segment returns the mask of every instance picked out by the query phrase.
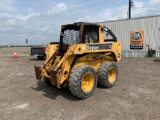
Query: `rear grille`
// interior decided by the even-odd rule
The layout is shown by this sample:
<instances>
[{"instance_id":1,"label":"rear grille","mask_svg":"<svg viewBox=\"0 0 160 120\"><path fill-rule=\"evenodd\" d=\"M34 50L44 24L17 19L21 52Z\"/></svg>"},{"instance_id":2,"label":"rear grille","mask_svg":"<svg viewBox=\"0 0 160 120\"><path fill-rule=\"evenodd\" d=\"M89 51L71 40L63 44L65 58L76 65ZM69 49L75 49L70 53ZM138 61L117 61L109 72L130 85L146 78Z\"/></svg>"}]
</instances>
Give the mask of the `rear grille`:
<instances>
[{"instance_id":1,"label":"rear grille","mask_svg":"<svg viewBox=\"0 0 160 120\"><path fill-rule=\"evenodd\" d=\"M63 44L65 44L70 45L75 44L79 42L79 31L73 30L65 30L63 36Z\"/></svg>"}]
</instances>

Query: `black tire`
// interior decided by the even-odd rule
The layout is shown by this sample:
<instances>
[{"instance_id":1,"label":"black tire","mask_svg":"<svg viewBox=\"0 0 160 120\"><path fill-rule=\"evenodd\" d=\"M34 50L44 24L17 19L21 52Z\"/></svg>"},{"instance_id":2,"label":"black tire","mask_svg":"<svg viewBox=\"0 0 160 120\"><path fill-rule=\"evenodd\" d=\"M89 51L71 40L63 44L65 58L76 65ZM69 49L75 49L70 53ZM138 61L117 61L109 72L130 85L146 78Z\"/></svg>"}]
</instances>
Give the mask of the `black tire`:
<instances>
[{"instance_id":1,"label":"black tire","mask_svg":"<svg viewBox=\"0 0 160 120\"><path fill-rule=\"evenodd\" d=\"M118 68L116 64L111 62L105 62L103 63L102 63L99 69L97 75L98 73L98 84L104 87L109 88L113 87L115 84L117 80L118 76Z\"/></svg>"},{"instance_id":2,"label":"black tire","mask_svg":"<svg viewBox=\"0 0 160 120\"><path fill-rule=\"evenodd\" d=\"M77 67L73 70L72 71L69 78L69 85L68 83L69 89L73 95L79 98L84 99L90 97L93 93L97 85L97 76L95 71L92 67L86 65L82 66L79 66ZM87 83L86 81L91 81Z\"/></svg>"}]
</instances>

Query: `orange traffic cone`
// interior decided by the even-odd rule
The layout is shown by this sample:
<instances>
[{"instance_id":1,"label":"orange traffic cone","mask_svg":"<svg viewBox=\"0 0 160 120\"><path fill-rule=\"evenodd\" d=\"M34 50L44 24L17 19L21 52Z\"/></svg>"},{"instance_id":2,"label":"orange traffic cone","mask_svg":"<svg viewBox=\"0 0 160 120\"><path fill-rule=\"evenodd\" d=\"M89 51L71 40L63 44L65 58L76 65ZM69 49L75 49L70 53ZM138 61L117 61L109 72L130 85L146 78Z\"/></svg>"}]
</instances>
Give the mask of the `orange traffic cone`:
<instances>
[{"instance_id":1,"label":"orange traffic cone","mask_svg":"<svg viewBox=\"0 0 160 120\"><path fill-rule=\"evenodd\" d=\"M14 51L13 58L18 58L18 54L15 52Z\"/></svg>"}]
</instances>

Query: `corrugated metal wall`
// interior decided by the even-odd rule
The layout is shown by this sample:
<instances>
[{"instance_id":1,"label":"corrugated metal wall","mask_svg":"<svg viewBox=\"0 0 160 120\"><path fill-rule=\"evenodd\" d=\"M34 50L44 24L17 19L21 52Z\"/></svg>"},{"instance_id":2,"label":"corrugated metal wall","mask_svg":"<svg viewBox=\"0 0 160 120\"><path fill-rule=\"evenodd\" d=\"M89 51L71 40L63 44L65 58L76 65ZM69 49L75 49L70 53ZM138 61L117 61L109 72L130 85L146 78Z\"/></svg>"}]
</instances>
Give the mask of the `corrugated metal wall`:
<instances>
[{"instance_id":1,"label":"corrugated metal wall","mask_svg":"<svg viewBox=\"0 0 160 120\"><path fill-rule=\"evenodd\" d=\"M99 22L100 25L105 26L112 30L117 37L118 41L122 42L123 50L123 57L146 57L148 56L147 51L148 49L146 45L148 45L154 50L156 50L156 54L155 57L160 57L160 21L160 15L158 16L145 17L139 18L129 19L121 20L109 21L103 22ZM138 50L130 49L130 32L133 31L139 31L142 30L144 31L144 39L143 48L142 50Z\"/></svg>"},{"instance_id":2,"label":"corrugated metal wall","mask_svg":"<svg viewBox=\"0 0 160 120\"><path fill-rule=\"evenodd\" d=\"M137 50L139 51L133 50L135 51L131 50L133 51L129 50L125 50L123 51L122 52L122 57L132 57L141 58L148 57L148 51L144 50L146 51L142 50ZM160 57L160 52L158 49L155 54L154 53L152 57Z\"/></svg>"},{"instance_id":3,"label":"corrugated metal wall","mask_svg":"<svg viewBox=\"0 0 160 120\"><path fill-rule=\"evenodd\" d=\"M128 52L126 51L130 50L130 32L133 31L138 30L136 31L143 30L144 30L144 39L143 50L142 50L138 51L140 52L144 52L142 51L144 50L148 50L147 49L146 45L148 44L152 49L156 49L156 50L160 49L160 16L152 16L150 17L146 17L130 19L120 20L113 21L99 22L98 24L105 26L106 26L114 32L117 37L118 41L122 42L123 47L123 51L124 51ZM137 52L136 50L132 50L130 51L135 51L135 53Z\"/></svg>"}]
</instances>

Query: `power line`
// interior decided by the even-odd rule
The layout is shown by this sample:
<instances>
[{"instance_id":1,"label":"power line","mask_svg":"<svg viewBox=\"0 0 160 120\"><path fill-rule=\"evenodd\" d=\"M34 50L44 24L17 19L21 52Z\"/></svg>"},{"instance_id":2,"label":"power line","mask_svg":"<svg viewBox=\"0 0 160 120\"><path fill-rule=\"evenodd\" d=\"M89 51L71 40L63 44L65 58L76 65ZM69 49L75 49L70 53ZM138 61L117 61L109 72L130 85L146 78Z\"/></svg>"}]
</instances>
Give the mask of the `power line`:
<instances>
[{"instance_id":1,"label":"power line","mask_svg":"<svg viewBox=\"0 0 160 120\"><path fill-rule=\"evenodd\" d=\"M84 9L90 7L92 7L96 5L97 7L99 5L108 3L113 2L120 1L118 0L108 0L106 3L106 0L99 2L97 2L92 4L84 5L86 6L81 6L77 8L78 7L70 9L67 11L77 10L81 9L79 10Z\"/></svg>"},{"instance_id":2,"label":"power line","mask_svg":"<svg viewBox=\"0 0 160 120\"><path fill-rule=\"evenodd\" d=\"M154 7L160 7L160 6L146 6L144 7L132 7L135 8L143 8Z\"/></svg>"},{"instance_id":3,"label":"power line","mask_svg":"<svg viewBox=\"0 0 160 120\"><path fill-rule=\"evenodd\" d=\"M96 3L98 2L95 3L83 6L81 6L77 8L74 10L78 10L84 8L82 9L90 7L95 6L95 4L98 5L104 4L104 1L106 3L118 1L120 0L111 0L107 2L103 0L103 1ZM29 32L15 33L8 33L11 34L31 34L37 32L45 32L43 31L31 31L33 32ZM73 11L74 9L69 9L68 11ZM110 11L108 12L111 12L116 11L114 10ZM47 31L54 31L52 30L44 30ZM34 18L30 19L31 20ZM42 15L41 17L43 17ZM35 17L34 19L36 19ZM82 1L81 0L81 2L82 2ZM116 10L117 10L117 9L116 8ZM23 30L24 30L24 29L23 28ZM27 30L27 29L26 28L26 30ZM66 11L66 12L67 12L67 11Z\"/></svg>"},{"instance_id":4,"label":"power line","mask_svg":"<svg viewBox=\"0 0 160 120\"><path fill-rule=\"evenodd\" d=\"M160 11L151 10L145 9L140 9L142 10L155 12L160 12Z\"/></svg>"},{"instance_id":5,"label":"power line","mask_svg":"<svg viewBox=\"0 0 160 120\"><path fill-rule=\"evenodd\" d=\"M94 4L89 4L84 6L80 6L75 8L69 9L63 12L64 13L69 12L73 12L78 10L85 9L92 7L95 7L95 5L98 6L104 4L102 5L109 3L118 1L120 0L108 0L108 2L106 2L106 0L105 1L103 0L104 1L93 3ZM1 21L9 20L13 19L17 19L17 17L13 17L11 18L0 20ZM43 16L42 14L39 16L34 16L37 17L45 17L49 15L45 13ZM39 18L32 18L29 20L37 19ZM82 2L82 1L81 0L81 2ZM57 12L57 14L58 14L58 13Z\"/></svg>"},{"instance_id":6,"label":"power line","mask_svg":"<svg viewBox=\"0 0 160 120\"><path fill-rule=\"evenodd\" d=\"M75 8L69 9L63 12L63 13L70 12L70 11L73 12L79 10L88 8L96 5L99 4L99 5L104 3L105 2L107 1L102 0L104 1L93 3L94 4L89 4L84 6L80 6ZM14 19L15 18L16 19L18 17L14 17L10 18L1 20L0 21ZM44 16L44 17L49 15L45 14L40 16ZM50 10L45 10L48 11ZM109 0L111 1L113 0ZM82 0L81 2L83 2ZM76 4L75 2L74 4ZM36 17L35 19L37 19ZM116 1L117 1L118 0L116 0ZM108 3L109 2L107 2L107 3ZM32 17L32 19L33 19L33 18Z\"/></svg>"},{"instance_id":7,"label":"power line","mask_svg":"<svg viewBox=\"0 0 160 120\"><path fill-rule=\"evenodd\" d=\"M149 10L145 10L147 11L158 12L160 12L160 11Z\"/></svg>"},{"instance_id":8,"label":"power line","mask_svg":"<svg viewBox=\"0 0 160 120\"><path fill-rule=\"evenodd\" d=\"M30 34L30 35L35 33L36 32L36 33L39 32L54 31L57 31L57 29L51 29L53 30L48 30L36 31L32 31L26 32L17 33L13 32L15 33L9 33L5 32L3 33L10 34ZM113 9L109 11L106 12L108 13L112 13L110 12L118 11L119 13L119 10L123 9L124 10L128 8L126 8L122 7L124 8L120 8L116 9L118 8L114 9ZM27 29L22 29L25 30L29 30ZM96 13L92 14L95 15L95 14Z\"/></svg>"},{"instance_id":9,"label":"power line","mask_svg":"<svg viewBox=\"0 0 160 120\"><path fill-rule=\"evenodd\" d=\"M139 9L147 11L160 12L160 11L157 11L148 9L148 7L134 7L134 9ZM160 6L156 6L159 7L160 7Z\"/></svg>"},{"instance_id":10,"label":"power line","mask_svg":"<svg viewBox=\"0 0 160 120\"><path fill-rule=\"evenodd\" d=\"M17 33L17 32L13 32L12 30L11 32L8 33L8 32L2 31L1 33L3 32L3 34L17 34L18 35L18 34L30 34L31 35L34 34L35 32L38 33L38 32L46 32L46 31L57 31L57 29L51 29L51 30L41 30L41 31L28 31L28 32L21 32L19 33L19 32ZM111 11L107 11L107 13L110 13L115 11L118 11L119 12L119 10L123 9L124 10L128 8L118 8L118 9L112 9ZM28 30L28 29L23 29L23 30ZM93 14L92 15L95 15L95 13ZM116 12L117 13L117 12ZM91 15L91 14L90 14ZM12 32L12 33L11 32Z\"/></svg>"}]
</instances>

